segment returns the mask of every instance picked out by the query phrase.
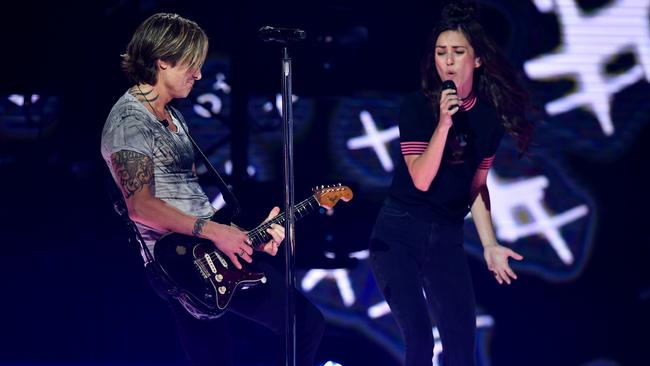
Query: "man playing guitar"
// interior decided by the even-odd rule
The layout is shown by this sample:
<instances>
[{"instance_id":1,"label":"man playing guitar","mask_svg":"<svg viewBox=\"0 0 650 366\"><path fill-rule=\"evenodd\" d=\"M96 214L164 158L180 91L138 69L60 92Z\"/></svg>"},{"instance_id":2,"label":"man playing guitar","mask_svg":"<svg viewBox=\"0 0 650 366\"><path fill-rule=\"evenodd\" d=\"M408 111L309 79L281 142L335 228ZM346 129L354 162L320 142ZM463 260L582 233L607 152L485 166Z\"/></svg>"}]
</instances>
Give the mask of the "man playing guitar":
<instances>
[{"instance_id":1,"label":"man playing guitar","mask_svg":"<svg viewBox=\"0 0 650 366\"><path fill-rule=\"evenodd\" d=\"M209 240L238 269L242 268L242 260L249 263L253 261L254 250L250 237L238 227L211 221L214 210L199 184L195 170L193 149L187 134L187 126L181 114L168 104L172 99L187 97L196 81L201 78L201 67L207 55L208 41L203 30L194 22L174 14L159 13L148 18L136 30L122 58L122 68L134 85L118 99L107 118L102 134L101 151L126 204L129 217L136 223L139 233L152 253L157 240L166 234L172 232ZM192 365L231 365L232 361L229 333L224 318L199 321L173 300L171 304L181 342ZM231 301L228 311L255 321L280 334L284 333L285 293L283 275L271 266L259 261L269 283L243 292ZM296 291L297 342L296 347L297 365L312 365L324 328L324 321L320 311L302 295ZM258 250L275 257L284 238L284 228L274 222L264 229L270 240L261 244ZM279 208L274 207L266 220L272 220L279 212Z\"/></svg>"}]
</instances>

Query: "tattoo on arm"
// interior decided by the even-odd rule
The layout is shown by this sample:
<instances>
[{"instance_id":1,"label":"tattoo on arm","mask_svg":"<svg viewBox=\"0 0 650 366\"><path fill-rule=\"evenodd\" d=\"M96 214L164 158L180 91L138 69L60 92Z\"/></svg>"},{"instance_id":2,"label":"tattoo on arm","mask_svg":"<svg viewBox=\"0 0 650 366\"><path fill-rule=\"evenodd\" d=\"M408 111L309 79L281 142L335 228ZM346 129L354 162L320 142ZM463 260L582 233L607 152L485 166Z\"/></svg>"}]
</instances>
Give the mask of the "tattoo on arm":
<instances>
[{"instance_id":1,"label":"tattoo on arm","mask_svg":"<svg viewBox=\"0 0 650 366\"><path fill-rule=\"evenodd\" d=\"M207 221L206 219L198 218L195 222L192 232L192 235L196 237L197 237L201 234L203 226L204 226Z\"/></svg>"},{"instance_id":2,"label":"tattoo on arm","mask_svg":"<svg viewBox=\"0 0 650 366\"><path fill-rule=\"evenodd\" d=\"M115 153L111 156L111 160L117 183L120 187L125 198L129 198L137 192L142 190L144 186L148 186L153 190L154 182L154 173L153 162L150 157L143 154L132 151L122 150Z\"/></svg>"}]
</instances>

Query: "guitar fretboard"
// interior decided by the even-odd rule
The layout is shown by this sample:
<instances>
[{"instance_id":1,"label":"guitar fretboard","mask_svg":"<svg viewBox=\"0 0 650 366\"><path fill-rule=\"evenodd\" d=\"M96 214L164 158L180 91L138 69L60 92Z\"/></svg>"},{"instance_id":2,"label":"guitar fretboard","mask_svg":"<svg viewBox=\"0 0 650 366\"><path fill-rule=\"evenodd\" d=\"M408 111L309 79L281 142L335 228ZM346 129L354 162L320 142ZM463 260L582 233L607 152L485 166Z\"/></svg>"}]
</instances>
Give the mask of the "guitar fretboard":
<instances>
[{"instance_id":1,"label":"guitar fretboard","mask_svg":"<svg viewBox=\"0 0 650 366\"><path fill-rule=\"evenodd\" d=\"M254 248L257 248L271 240L273 238L266 231L273 224L277 224L283 226L286 220L286 213L283 212L272 219L251 230L248 234ZM321 206L313 195L294 206L294 216L296 220L302 218L312 211Z\"/></svg>"}]
</instances>

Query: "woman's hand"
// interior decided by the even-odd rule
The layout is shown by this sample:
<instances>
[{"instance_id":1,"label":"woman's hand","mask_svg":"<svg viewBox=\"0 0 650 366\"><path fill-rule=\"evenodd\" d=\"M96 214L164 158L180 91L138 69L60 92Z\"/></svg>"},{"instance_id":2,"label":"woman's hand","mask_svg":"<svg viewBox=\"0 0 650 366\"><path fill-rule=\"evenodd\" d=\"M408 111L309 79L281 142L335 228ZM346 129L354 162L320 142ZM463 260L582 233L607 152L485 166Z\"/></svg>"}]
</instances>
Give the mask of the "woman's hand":
<instances>
[{"instance_id":1,"label":"woman's hand","mask_svg":"<svg viewBox=\"0 0 650 366\"><path fill-rule=\"evenodd\" d=\"M280 244L284 239L285 235L285 231L284 227L277 224L273 224L266 231L272 238L269 242L265 243L260 250L274 257L277 254ZM267 222L277 216L280 210L278 207L274 207L270 212L267 218L264 222Z\"/></svg>"},{"instance_id":2,"label":"woman's hand","mask_svg":"<svg viewBox=\"0 0 650 366\"><path fill-rule=\"evenodd\" d=\"M457 93L456 89L446 89L441 92L440 102L439 105L440 111L439 116L439 125L442 125L444 127L451 127L453 123L451 116L455 114L459 109L459 104L460 102Z\"/></svg>"},{"instance_id":3,"label":"woman's hand","mask_svg":"<svg viewBox=\"0 0 650 366\"><path fill-rule=\"evenodd\" d=\"M484 247L484 257L486 261L488 269L493 272L498 283L501 284L505 281L507 284L511 284L511 278L516 279L517 277L508 264L508 258L510 257L516 260L522 260L524 257L510 249L497 244L492 244Z\"/></svg>"}]
</instances>

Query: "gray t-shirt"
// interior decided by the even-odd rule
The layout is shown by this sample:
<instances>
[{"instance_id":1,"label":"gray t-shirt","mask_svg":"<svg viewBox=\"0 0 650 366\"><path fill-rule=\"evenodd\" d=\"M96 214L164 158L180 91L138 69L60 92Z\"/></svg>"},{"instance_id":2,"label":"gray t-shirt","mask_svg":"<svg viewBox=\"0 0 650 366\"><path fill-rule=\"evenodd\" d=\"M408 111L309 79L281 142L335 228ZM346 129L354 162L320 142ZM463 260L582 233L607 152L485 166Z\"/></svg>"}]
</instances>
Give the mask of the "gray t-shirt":
<instances>
[{"instance_id":1,"label":"gray t-shirt","mask_svg":"<svg viewBox=\"0 0 650 366\"><path fill-rule=\"evenodd\" d=\"M198 183L198 179L193 170L194 156L192 145L180 124L187 128L179 112L174 110L175 114L180 120L173 118L177 128L177 132L173 132L169 129L164 127L136 98L127 92L116 103L111 110L105 123L102 134L101 147L102 155L115 179L115 174L111 162L111 154L123 150L133 151L147 156L152 159L154 167L154 182L153 195L183 212L190 215L205 218L209 218L214 214L214 210L205 194ZM136 224L149 249L153 252L153 245L165 232L136 222Z\"/></svg>"}]
</instances>

